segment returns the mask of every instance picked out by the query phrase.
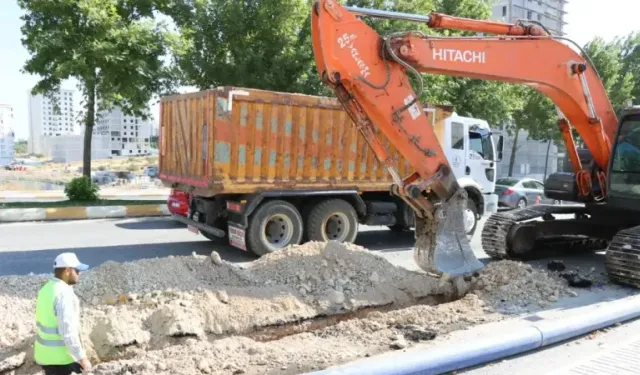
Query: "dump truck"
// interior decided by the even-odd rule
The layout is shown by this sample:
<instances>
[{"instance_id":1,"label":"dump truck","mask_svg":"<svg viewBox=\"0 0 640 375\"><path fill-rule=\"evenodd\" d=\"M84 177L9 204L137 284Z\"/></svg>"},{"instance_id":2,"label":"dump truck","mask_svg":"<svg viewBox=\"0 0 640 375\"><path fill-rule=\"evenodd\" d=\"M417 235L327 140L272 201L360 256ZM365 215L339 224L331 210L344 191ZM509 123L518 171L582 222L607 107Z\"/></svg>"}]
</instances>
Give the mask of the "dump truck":
<instances>
[{"instance_id":1,"label":"dump truck","mask_svg":"<svg viewBox=\"0 0 640 375\"><path fill-rule=\"evenodd\" d=\"M393 180L384 166L379 163L364 137L336 98L323 97L234 87L220 87L215 89L163 97L160 104L160 132L159 177L164 185L189 197L186 215L173 214L174 219L187 225L190 230L213 240L223 239L233 246L260 256L291 245L313 240L351 242L356 239L359 225L386 226L395 231L408 231L414 226L414 211L401 199L389 193ZM497 147L488 123L483 120L458 116L449 105L425 105L424 109L449 159L460 184L470 196L465 214L465 231L472 237L481 215L497 211L498 196L494 194L497 163L502 156L502 137L498 136ZM391 151L395 168L404 176L414 172L405 158L387 142L384 146Z\"/></svg>"}]
</instances>

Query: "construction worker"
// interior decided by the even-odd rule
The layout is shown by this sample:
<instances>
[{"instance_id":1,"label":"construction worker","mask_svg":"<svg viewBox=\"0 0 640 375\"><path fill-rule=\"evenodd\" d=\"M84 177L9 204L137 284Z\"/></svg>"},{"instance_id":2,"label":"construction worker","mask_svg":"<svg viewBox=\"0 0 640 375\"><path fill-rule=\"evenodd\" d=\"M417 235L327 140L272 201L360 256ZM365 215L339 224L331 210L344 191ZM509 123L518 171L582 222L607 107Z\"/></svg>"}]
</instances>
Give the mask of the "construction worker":
<instances>
[{"instance_id":1,"label":"construction worker","mask_svg":"<svg viewBox=\"0 0 640 375\"><path fill-rule=\"evenodd\" d=\"M66 375L91 370L91 364L87 358L80 339L80 316L79 301L73 290L72 286L78 283L80 272L87 270L89 266L80 262L75 253L66 252L56 256L54 263L54 277L45 284L38 292L36 308L36 329L37 333L34 345L34 358L36 363L42 367L46 375Z\"/></svg>"}]
</instances>

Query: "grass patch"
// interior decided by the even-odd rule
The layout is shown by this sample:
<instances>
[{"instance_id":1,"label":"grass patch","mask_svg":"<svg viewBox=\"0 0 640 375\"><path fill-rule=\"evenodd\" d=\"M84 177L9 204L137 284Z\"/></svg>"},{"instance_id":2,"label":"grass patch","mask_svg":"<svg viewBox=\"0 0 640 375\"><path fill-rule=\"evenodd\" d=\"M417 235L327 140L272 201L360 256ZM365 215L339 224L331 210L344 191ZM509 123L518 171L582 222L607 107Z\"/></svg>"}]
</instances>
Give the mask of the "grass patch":
<instances>
[{"instance_id":1,"label":"grass patch","mask_svg":"<svg viewBox=\"0 0 640 375\"><path fill-rule=\"evenodd\" d=\"M48 208L71 207L109 206L139 205L143 205L166 204L166 200L107 200L85 201L75 201L64 200L60 201L36 202L14 202L0 203L0 209L9 208Z\"/></svg>"}]
</instances>

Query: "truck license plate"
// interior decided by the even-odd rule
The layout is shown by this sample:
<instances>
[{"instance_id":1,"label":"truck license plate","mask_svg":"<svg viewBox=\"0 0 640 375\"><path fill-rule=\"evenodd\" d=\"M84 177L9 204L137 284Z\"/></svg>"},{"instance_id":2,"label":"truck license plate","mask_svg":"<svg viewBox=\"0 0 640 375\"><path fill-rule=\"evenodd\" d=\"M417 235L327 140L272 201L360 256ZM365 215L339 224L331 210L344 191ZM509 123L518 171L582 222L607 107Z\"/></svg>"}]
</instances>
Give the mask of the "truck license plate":
<instances>
[{"instance_id":1,"label":"truck license plate","mask_svg":"<svg viewBox=\"0 0 640 375\"><path fill-rule=\"evenodd\" d=\"M245 234L245 229L232 225L230 222L228 225L229 239L229 243L233 246L246 251Z\"/></svg>"}]
</instances>

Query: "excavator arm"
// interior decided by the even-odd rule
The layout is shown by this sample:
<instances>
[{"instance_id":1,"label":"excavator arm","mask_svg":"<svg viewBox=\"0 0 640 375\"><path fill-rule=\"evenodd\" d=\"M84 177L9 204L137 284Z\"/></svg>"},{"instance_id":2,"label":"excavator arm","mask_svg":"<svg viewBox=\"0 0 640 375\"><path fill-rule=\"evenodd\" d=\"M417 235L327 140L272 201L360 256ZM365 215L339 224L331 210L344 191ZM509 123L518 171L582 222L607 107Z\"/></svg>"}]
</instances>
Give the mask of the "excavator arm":
<instances>
[{"instance_id":1,"label":"excavator arm","mask_svg":"<svg viewBox=\"0 0 640 375\"><path fill-rule=\"evenodd\" d=\"M466 274L483 267L473 255L463 229L461 213L466 205L466 193L459 186L444 153L418 101L419 95L413 89L406 71L414 73L421 83L420 73L442 74L528 85L549 97L557 106L560 117L559 124L577 175L579 189L582 195L592 194L591 173L582 169L571 133L571 125L576 129L593 155L595 163L599 166L598 179L604 181L617 119L604 87L597 74L583 57L536 25L509 24L460 18L440 14L414 15L344 7L333 0L317 0L312 9L312 41L317 67L323 81L331 88L369 144L380 162L385 165L395 182L391 191L410 205L417 214L415 258L420 267L435 274ZM488 37L439 37L409 33L392 35L384 38L357 17L363 15L423 22L434 28L445 28L495 34ZM398 175L393 162L377 137L376 130L388 139L411 164L416 173L405 178Z\"/></svg>"}]
</instances>

